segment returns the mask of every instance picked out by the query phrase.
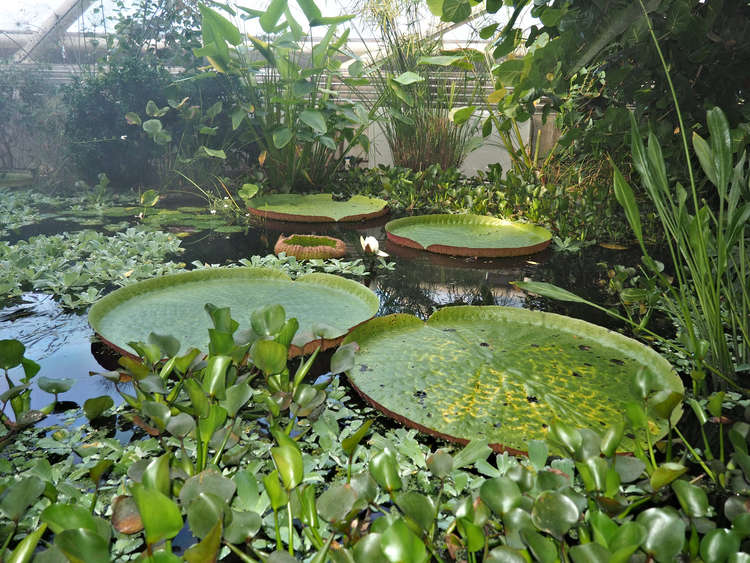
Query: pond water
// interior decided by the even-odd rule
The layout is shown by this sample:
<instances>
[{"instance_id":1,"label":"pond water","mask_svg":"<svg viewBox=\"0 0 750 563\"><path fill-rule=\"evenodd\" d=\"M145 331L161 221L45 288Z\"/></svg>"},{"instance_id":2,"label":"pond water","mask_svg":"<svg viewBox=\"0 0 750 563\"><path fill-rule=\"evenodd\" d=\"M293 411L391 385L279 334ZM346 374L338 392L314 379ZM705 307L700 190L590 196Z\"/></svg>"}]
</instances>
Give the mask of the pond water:
<instances>
[{"instance_id":1,"label":"pond water","mask_svg":"<svg viewBox=\"0 0 750 563\"><path fill-rule=\"evenodd\" d=\"M259 223L244 231L226 234L206 231L190 235L181 241L185 252L175 259L189 264L195 260L215 264L223 264L252 256L272 253L273 246L280 234L307 233L331 235L343 239L347 247L347 260L362 257L359 236L375 236L396 266L393 270L377 269L372 277L365 281L380 297L380 314L409 313L425 318L440 307L454 305L500 305L538 309L569 315L612 328L617 328L609 317L594 309L579 304L548 301L526 295L509 282L530 279L554 283L599 303L604 303L610 298L600 289L607 272L598 263L633 265L640 259L637 251L616 251L593 245L575 253L548 250L528 257L492 259L454 258L406 248L386 242L384 226L389 216L374 221L349 224L317 225L270 222ZM117 400L118 396L111 383L101 377L91 377L89 373L111 369L113 357L95 340L84 313L77 314L63 311L52 297L42 294L26 294L22 303L0 310L0 339L17 338L25 344L27 357L40 363L42 376L75 378L77 382L70 391L61 395L60 399L82 403L88 398L108 394ZM6 240L15 241L40 233L47 234L84 228L74 223L48 220L16 231ZM50 402L51 396L33 385L32 408L40 408Z\"/></svg>"}]
</instances>

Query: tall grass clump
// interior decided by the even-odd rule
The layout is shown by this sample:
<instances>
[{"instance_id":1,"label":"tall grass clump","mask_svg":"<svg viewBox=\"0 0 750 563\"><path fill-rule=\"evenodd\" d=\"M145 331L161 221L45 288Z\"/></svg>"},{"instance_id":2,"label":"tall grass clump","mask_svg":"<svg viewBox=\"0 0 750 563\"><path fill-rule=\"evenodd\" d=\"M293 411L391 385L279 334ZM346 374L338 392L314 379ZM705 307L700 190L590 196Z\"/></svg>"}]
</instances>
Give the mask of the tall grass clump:
<instances>
[{"instance_id":1,"label":"tall grass clump","mask_svg":"<svg viewBox=\"0 0 750 563\"><path fill-rule=\"evenodd\" d=\"M408 0L389 0L382 2L370 0L363 7L368 19L383 41L380 52L370 52L369 75L379 104L378 121L391 151L394 165L421 171L436 163L443 169L460 166L467 154L478 146L479 120L456 118L457 112L480 99L482 87L482 74L474 69L481 66L482 54L469 49L448 50L443 49L441 30L426 33L419 22L423 17L419 10L419 4Z\"/></svg>"}]
</instances>

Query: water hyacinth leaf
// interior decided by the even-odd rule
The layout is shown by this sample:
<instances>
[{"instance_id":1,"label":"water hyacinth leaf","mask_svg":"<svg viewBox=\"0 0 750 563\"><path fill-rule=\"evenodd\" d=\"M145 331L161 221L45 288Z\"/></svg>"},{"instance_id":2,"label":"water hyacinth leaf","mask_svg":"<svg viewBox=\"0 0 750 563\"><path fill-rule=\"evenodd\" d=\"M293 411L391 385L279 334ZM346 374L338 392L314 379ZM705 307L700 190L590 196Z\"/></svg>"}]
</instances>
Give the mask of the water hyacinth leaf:
<instances>
[{"instance_id":1,"label":"water hyacinth leaf","mask_svg":"<svg viewBox=\"0 0 750 563\"><path fill-rule=\"evenodd\" d=\"M420 56L417 62L418 65L433 65L446 67L451 66L458 66L463 67L467 61L465 55L440 55L438 56Z\"/></svg>"},{"instance_id":2,"label":"water hyacinth leaf","mask_svg":"<svg viewBox=\"0 0 750 563\"><path fill-rule=\"evenodd\" d=\"M265 563L298 563L297 559L296 559L288 553L284 551L277 551L272 552L265 561Z\"/></svg>"},{"instance_id":3,"label":"water hyacinth leaf","mask_svg":"<svg viewBox=\"0 0 750 563\"><path fill-rule=\"evenodd\" d=\"M202 491L191 501L187 509L187 517L190 528L194 535L201 539L207 537L217 523L221 523L225 512L228 508L227 503L217 495L210 492Z\"/></svg>"},{"instance_id":4,"label":"water hyacinth leaf","mask_svg":"<svg viewBox=\"0 0 750 563\"><path fill-rule=\"evenodd\" d=\"M545 491L538 496L534 503L531 514L532 520L538 528L549 533L560 540L567 533L570 528L576 524L580 515L579 509L573 501L566 495L558 492L550 491Z\"/></svg>"},{"instance_id":5,"label":"water hyacinth leaf","mask_svg":"<svg viewBox=\"0 0 750 563\"><path fill-rule=\"evenodd\" d=\"M260 189L258 185L253 183L244 183L238 192L239 197L244 201L247 202L256 196Z\"/></svg>"},{"instance_id":6,"label":"water hyacinth leaf","mask_svg":"<svg viewBox=\"0 0 750 563\"><path fill-rule=\"evenodd\" d=\"M609 426L602 437L600 449L602 454L606 457L610 457L613 456L622 440L624 433L624 421L618 421Z\"/></svg>"},{"instance_id":7,"label":"water hyacinth leaf","mask_svg":"<svg viewBox=\"0 0 750 563\"><path fill-rule=\"evenodd\" d=\"M373 419L368 419L352 434L346 438L341 442L342 448L345 454L350 457L352 457L357 446L365 436L373 422Z\"/></svg>"},{"instance_id":8,"label":"water hyacinth leaf","mask_svg":"<svg viewBox=\"0 0 750 563\"><path fill-rule=\"evenodd\" d=\"M399 245L448 255L493 257L527 255L539 252L548 246L552 237L551 233L545 229L531 224L510 221L493 217L468 214L434 214L396 219L387 223L385 227L388 240Z\"/></svg>"},{"instance_id":9,"label":"water hyacinth leaf","mask_svg":"<svg viewBox=\"0 0 750 563\"><path fill-rule=\"evenodd\" d=\"M224 355L214 355L209 358L207 365L204 371L203 382L203 389L211 398L215 398L220 400L224 399L226 395L225 391L226 385L226 372L232 362L232 358Z\"/></svg>"},{"instance_id":10,"label":"water hyacinth leaf","mask_svg":"<svg viewBox=\"0 0 750 563\"><path fill-rule=\"evenodd\" d=\"M645 463L641 460L635 457L627 456L615 456L614 461L614 467L620 477L621 483L629 483L641 477L646 469Z\"/></svg>"},{"instance_id":11,"label":"water hyacinth leaf","mask_svg":"<svg viewBox=\"0 0 750 563\"><path fill-rule=\"evenodd\" d=\"M484 439L494 447L524 451L529 440L550 438L571 455L599 454L600 440L585 440L576 426L598 429L621 419L627 400L635 397L627 392L630 379L646 364L663 386L682 394L682 384L668 362L651 349L621 335L576 319L522 309L486 306L482 307L451 307L436 311L426 323L410 315L399 314L376 318L356 328L343 343L356 342L360 347L355 356L355 365L347 374L351 384L372 404L402 422L427 432L457 440ZM654 440L666 434L668 421L656 419L648 423ZM620 445L620 451L632 451L633 439L625 438ZM549 421L558 421L548 431ZM555 427L572 429L561 433Z\"/></svg>"},{"instance_id":12,"label":"water hyacinth leaf","mask_svg":"<svg viewBox=\"0 0 750 563\"><path fill-rule=\"evenodd\" d=\"M468 517L462 517L457 519L457 528L464 541L467 551L474 552L483 548L485 543L485 538L481 527L476 524Z\"/></svg>"},{"instance_id":13,"label":"water hyacinth leaf","mask_svg":"<svg viewBox=\"0 0 750 563\"><path fill-rule=\"evenodd\" d=\"M529 460L537 471L541 470L545 467L548 455L548 448L546 442L542 440L530 440L527 446Z\"/></svg>"},{"instance_id":14,"label":"water hyacinth leaf","mask_svg":"<svg viewBox=\"0 0 750 563\"><path fill-rule=\"evenodd\" d=\"M381 549L387 560L393 563L409 562L414 563L420 563L428 561L428 553L422 540L413 533L402 519L398 519L381 533L380 542Z\"/></svg>"},{"instance_id":15,"label":"water hyacinth leaf","mask_svg":"<svg viewBox=\"0 0 750 563\"><path fill-rule=\"evenodd\" d=\"M730 555L737 553L740 549L741 537L735 531L722 528L711 530L702 538L700 545L700 555L704 562L709 563L718 563L726 561Z\"/></svg>"},{"instance_id":16,"label":"water hyacinth leaf","mask_svg":"<svg viewBox=\"0 0 750 563\"><path fill-rule=\"evenodd\" d=\"M141 412L147 416L160 431L163 431L166 427L171 416L171 412L168 406L162 403L151 401L143 401L141 405Z\"/></svg>"},{"instance_id":17,"label":"water hyacinth leaf","mask_svg":"<svg viewBox=\"0 0 750 563\"><path fill-rule=\"evenodd\" d=\"M473 439L467 443L465 447L454 456L453 461L454 469L460 469L468 466L480 460L486 460L488 456L492 451L486 440L480 439Z\"/></svg>"},{"instance_id":18,"label":"water hyacinth leaf","mask_svg":"<svg viewBox=\"0 0 750 563\"><path fill-rule=\"evenodd\" d=\"M435 518L436 512L435 502L429 497L415 491L400 492L396 497L396 504L405 516L409 518L418 525L423 533L429 530ZM482 538L482 544L484 543Z\"/></svg>"},{"instance_id":19,"label":"water hyacinth leaf","mask_svg":"<svg viewBox=\"0 0 750 563\"><path fill-rule=\"evenodd\" d=\"M248 539L253 537L260 529L262 525L262 519L256 512L232 510L232 516L230 524L226 528L224 532L224 536L228 542L238 544L243 543Z\"/></svg>"},{"instance_id":20,"label":"water hyacinth leaf","mask_svg":"<svg viewBox=\"0 0 750 563\"><path fill-rule=\"evenodd\" d=\"M265 337L276 335L284 326L286 319L286 314L283 306L276 304L265 306L255 310L251 315L251 325L254 332L260 336Z\"/></svg>"},{"instance_id":21,"label":"water hyacinth leaf","mask_svg":"<svg viewBox=\"0 0 750 563\"><path fill-rule=\"evenodd\" d=\"M26 563L30 562L36 551L37 546L42 536L46 530L47 526L46 524L42 524L39 528L29 534L15 547L6 560L6 563Z\"/></svg>"},{"instance_id":22,"label":"water hyacinth leaf","mask_svg":"<svg viewBox=\"0 0 750 563\"><path fill-rule=\"evenodd\" d=\"M202 492L211 493L218 496L228 503L232 498L237 490L237 486L234 481L222 475L218 471L212 470L205 470L185 481L179 495L181 503L186 506L190 505Z\"/></svg>"},{"instance_id":23,"label":"water hyacinth leaf","mask_svg":"<svg viewBox=\"0 0 750 563\"><path fill-rule=\"evenodd\" d=\"M281 478L284 486L288 491L296 487L302 480L304 476L304 469L302 455L297 444L292 441L270 449L274 463Z\"/></svg>"},{"instance_id":24,"label":"water hyacinth leaf","mask_svg":"<svg viewBox=\"0 0 750 563\"><path fill-rule=\"evenodd\" d=\"M680 464L672 462L667 462L660 465L652 474L650 480L651 485L654 491L656 491L669 484L682 475L687 471L686 467Z\"/></svg>"},{"instance_id":25,"label":"water hyacinth leaf","mask_svg":"<svg viewBox=\"0 0 750 563\"><path fill-rule=\"evenodd\" d=\"M220 403L227 411L229 417L235 417L239 411L249 400L253 396L253 391L247 382L242 382L232 386L226 390L226 398Z\"/></svg>"},{"instance_id":26,"label":"water hyacinth leaf","mask_svg":"<svg viewBox=\"0 0 750 563\"><path fill-rule=\"evenodd\" d=\"M439 450L428 457L426 461L427 467L434 476L439 479L443 479L449 475L453 469L454 463L453 457L443 450Z\"/></svg>"},{"instance_id":27,"label":"water hyacinth leaf","mask_svg":"<svg viewBox=\"0 0 750 563\"><path fill-rule=\"evenodd\" d=\"M286 368L287 356L287 348L281 344L272 340L257 340L253 345L250 353L253 364L267 375L271 375L280 373Z\"/></svg>"},{"instance_id":28,"label":"water hyacinth leaf","mask_svg":"<svg viewBox=\"0 0 750 563\"><path fill-rule=\"evenodd\" d=\"M111 396L106 395L88 399L84 402L83 409L86 416L90 421L95 419L102 415L105 411L114 406L114 402Z\"/></svg>"},{"instance_id":29,"label":"water hyacinth leaf","mask_svg":"<svg viewBox=\"0 0 750 563\"><path fill-rule=\"evenodd\" d=\"M356 490L349 484L338 484L330 487L320 495L317 501L317 510L320 517L329 522L334 523L344 521L353 508L358 497Z\"/></svg>"},{"instance_id":30,"label":"water hyacinth leaf","mask_svg":"<svg viewBox=\"0 0 750 563\"><path fill-rule=\"evenodd\" d=\"M133 483L132 492L142 520L148 544L153 544L163 540L175 537L183 527L183 521L179 507L171 498L154 489L148 489L138 483Z\"/></svg>"},{"instance_id":31,"label":"water hyacinth leaf","mask_svg":"<svg viewBox=\"0 0 750 563\"><path fill-rule=\"evenodd\" d=\"M502 476L485 481L480 488L480 497L485 504L494 512L499 516L503 516L521 504L521 492L517 484L508 477Z\"/></svg>"},{"instance_id":32,"label":"water hyacinth leaf","mask_svg":"<svg viewBox=\"0 0 750 563\"><path fill-rule=\"evenodd\" d=\"M18 521L24 514L29 506L35 503L38 498L42 495L45 489L45 484L39 477L32 475L24 478L11 484L3 491L3 495L0 499L0 510L10 521Z\"/></svg>"},{"instance_id":33,"label":"water hyacinth leaf","mask_svg":"<svg viewBox=\"0 0 750 563\"><path fill-rule=\"evenodd\" d=\"M381 547L381 542L382 534L378 532L370 532L362 537L355 545L353 551L353 555L355 563L377 562L388 561L385 556Z\"/></svg>"},{"instance_id":34,"label":"water hyacinth leaf","mask_svg":"<svg viewBox=\"0 0 750 563\"><path fill-rule=\"evenodd\" d=\"M306 525L318 528L319 522L318 511L316 505L315 487L309 484L296 490L294 497L298 505L295 511L295 516Z\"/></svg>"},{"instance_id":35,"label":"water hyacinth leaf","mask_svg":"<svg viewBox=\"0 0 750 563\"><path fill-rule=\"evenodd\" d=\"M89 475L92 480L97 486L102 477L110 471L114 464L114 461L110 459L102 459L93 467L89 471Z\"/></svg>"},{"instance_id":36,"label":"water hyacinth leaf","mask_svg":"<svg viewBox=\"0 0 750 563\"><path fill-rule=\"evenodd\" d=\"M338 348L331 357L330 366L330 372L333 374L343 373L351 369L354 365L355 354L358 348L357 344L352 342L348 344L340 346Z\"/></svg>"},{"instance_id":37,"label":"water hyacinth leaf","mask_svg":"<svg viewBox=\"0 0 750 563\"><path fill-rule=\"evenodd\" d=\"M0 341L0 369L4 369L9 370L19 365L24 357L25 347L20 341L13 339L5 339Z\"/></svg>"},{"instance_id":38,"label":"water hyacinth leaf","mask_svg":"<svg viewBox=\"0 0 750 563\"><path fill-rule=\"evenodd\" d=\"M249 210L253 214L270 219L285 221L310 222L341 222L357 221L379 217L387 212L387 201L380 199L359 195L355 195L344 201L334 200L332 194L328 193L302 195L298 194L276 194L254 198Z\"/></svg>"},{"instance_id":39,"label":"water hyacinth leaf","mask_svg":"<svg viewBox=\"0 0 750 563\"><path fill-rule=\"evenodd\" d=\"M165 357L172 357L178 354L180 347L180 343L178 339L171 335L163 335L152 332L148 336L148 342L158 346Z\"/></svg>"},{"instance_id":40,"label":"water hyacinth leaf","mask_svg":"<svg viewBox=\"0 0 750 563\"><path fill-rule=\"evenodd\" d=\"M682 551L685 543L685 531L686 525L675 510L668 507L666 508L649 508L637 516L636 521L646 529L646 535L641 547L659 563L671 561Z\"/></svg>"},{"instance_id":41,"label":"water hyacinth leaf","mask_svg":"<svg viewBox=\"0 0 750 563\"><path fill-rule=\"evenodd\" d=\"M184 560L189 563L199 563L214 562L218 559L219 551L221 547L221 543L223 523L219 519L200 542L192 546L186 550L183 556Z\"/></svg>"},{"instance_id":42,"label":"water hyacinth leaf","mask_svg":"<svg viewBox=\"0 0 750 563\"><path fill-rule=\"evenodd\" d=\"M484 559L485 563L526 563L527 559L523 557L520 551L508 546L501 546L493 548L488 554L486 559Z\"/></svg>"},{"instance_id":43,"label":"water hyacinth leaf","mask_svg":"<svg viewBox=\"0 0 750 563\"><path fill-rule=\"evenodd\" d=\"M112 507L112 525L115 530L123 534L133 534L143 530L143 524L134 499L130 496L120 495L115 498Z\"/></svg>"},{"instance_id":44,"label":"water hyacinth leaf","mask_svg":"<svg viewBox=\"0 0 750 563\"><path fill-rule=\"evenodd\" d=\"M169 333L179 339L185 349L195 348L204 350L208 348L208 330L213 328L210 316L204 311L204 304L213 302L220 308L231 307L235 317L246 322L238 324L240 330L248 329L250 312L270 303L282 303L288 316L299 321L301 332L310 332L312 325L322 318L329 319L329 324L337 328L337 338L343 336L352 327L372 317L379 309L379 300L373 292L359 283L329 274L314 273L302 276L293 282L285 273L267 268L212 268L154 278L118 289L99 300L89 311L89 323L105 342L122 350L129 351L128 343L141 339L150 332ZM306 345L313 350L313 337L292 347L292 354L299 354ZM330 347L336 342L324 341L324 348ZM178 372L185 366L176 364Z\"/></svg>"},{"instance_id":45,"label":"water hyacinth leaf","mask_svg":"<svg viewBox=\"0 0 750 563\"><path fill-rule=\"evenodd\" d=\"M599 544L591 542L586 544L574 546L570 548L570 553L573 563L599 563L603 561L609 561L610 553L608 549Z\"/></svg>"},{"instance_id":46,"label":"water hyacinth leaf","mask_svg":"<svg viewBox=\"0 0 750 563\"><path fill-rule=\"evenodd\" d=\"M543 563L555 563L559 560L555 544L552 538L547 537L532 529L523 529L519 532L521 537L530 550L536 561Z\"/></svg>"},{"instance_id":47,"label":"water hyacinth leaf","mask_svg":"<svg viewBox=\"0 0 750 563\"><path fill-rule=\"evenodd\" d=\"M67 391L72 387L76 380L72 378L57 378L39 377L36 382L42 390L56 395Z\"/></svg>"},{"instance_id":48,"label":"water hyacinth leaf","mask_svg":"<svg viewBox=\"0 0 750 563\"><path fill-rule=\"evenodd\" d=\"M141 477L141 483L145 489L157 491L165 495L169 495L171 490L170 473L170 461L171 455L165 454L150 461L146 467Z\"/></svg>"},{"instance_id":49,"label":"water hyacinth leaf","mask_svg":"<svg viewBox=\"0 0 750 563\"><path fill-rule=\"evenodd\" d=\"M402 486L402 482L399 473L399 465L393 452L389 449L385 449L372 457L369 462L369 469L370 473L376 482L384 489L388 492L400 490Z\"/></svg>"},{"instance_id":50,"label":"water hyacinth leaf","mask_svg":"<svg viewBox=\"0 0 750 563\"><path fill-rule=\"evenodd\" d=\"M705 489L692 484L685 480L676 480L671 485L684 512L691 518L698 518L710 515L710 507L708 497Z\"/></svg>"},{"instance_id":51,"label":"water hyacinth leaf","mask_svg":"<svg viewBox=\"0 0 750 563\"><path fill-rule=\"evenodd\" d=\"M77 562L100 561L110 561L110 555L109 542L93 530L82 528L76 529L67 529L55 535L54 543L65 555L69 561Z\"/></svg>"},{"instance_id":52,"label":"water hyacinth leaf","mask_svg":"<svg viewBox=\"0 0 750 563\"><path fill-rule=\"evenodd\" d=\"M166 426L166 429L169 433L178 438L183 438L195 429L195 422L193 418L186 413L181 413L171 416Z\"/></svg>"},{"instance_id":53,"label":"water hyacinth leaf","mask_svg":"<svg viewBox=\"0 0 750 563\"><path fill-rule=\"evenodd\" d=\"M609 543L609 547L612 552L612 557L611 561L614 563L625 563L636 550L640 547L647 535L647 531L643 525L631 520L622 524L611 539Z\"/></svg>"},{"instance_id":54,"label":"water hyacinth leaf","mask_svg":"<svg viewBox=\"0 0 750 563\"><path fill-rule=\"evenodd\" d=\"M157 375L149 375L138 381L140 390L146 393L166 394L167 390L164 380Z\"/></svg>"}]
</instances>

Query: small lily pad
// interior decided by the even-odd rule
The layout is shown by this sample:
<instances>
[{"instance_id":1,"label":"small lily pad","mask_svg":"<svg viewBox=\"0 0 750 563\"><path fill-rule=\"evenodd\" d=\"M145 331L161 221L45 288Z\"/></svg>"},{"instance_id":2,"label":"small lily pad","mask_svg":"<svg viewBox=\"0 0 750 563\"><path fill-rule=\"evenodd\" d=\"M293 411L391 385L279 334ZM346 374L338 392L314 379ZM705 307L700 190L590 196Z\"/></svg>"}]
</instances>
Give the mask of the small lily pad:
<instances>
[{"instance_id":1,"label":"small lily pad","mask_svg":"<svg viewBox=\"0 0 750 563\"><path fill-rule=\"evenodd\" d=\"M346 222L366 220L384 215L388 210L386 200L356 195L345 201L336 201L330 193L304 195L296 194L277 194L252 199L253 207L249 208L250 212L261 217L283 221L293 221L309 223L328 222Z\"/></svg>"},{"instance_id":2,"label":"small lily pad","mask_svg":"<svg viewBox=\"0 0 750 563\"><path fill-rule=\"evenodd\" d=\"M492 217L467 214L463 215L436 214L421 216L400 218L387 223L385 227L388 239L396 244L442 254L462 256L498 257L527 255L542 251L551 243L551 233L542 227L526 223L513 222Z\"/></svg>"}]
</instances>

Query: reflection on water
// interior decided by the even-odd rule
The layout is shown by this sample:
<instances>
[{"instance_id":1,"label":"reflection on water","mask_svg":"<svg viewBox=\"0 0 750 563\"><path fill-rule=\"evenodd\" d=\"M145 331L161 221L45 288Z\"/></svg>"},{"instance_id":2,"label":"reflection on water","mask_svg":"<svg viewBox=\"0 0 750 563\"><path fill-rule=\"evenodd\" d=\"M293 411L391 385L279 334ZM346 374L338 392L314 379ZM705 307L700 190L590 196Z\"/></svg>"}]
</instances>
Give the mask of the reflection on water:
<instances>
[{"instance_id":1,"label":"reflection on water","mask_svg":"<svg viewBox=\"0 0 750 563\"><path fill-rule=\"evenodd\" d=\"M604 273L596 264L601 261L631 265L637 262L639 254L619 252L591 246L576 254L549 251L527 257L488 259L456 258L385 244L384 220L341 225L298 225L273 223L261 224L238 233L199 233L183 239L184 254L179 259L188 263L195 260L220 265L256 254L264 255L272 251L272 247L280 233L291 234L298 231L335 236L347 244L347 259L363 258L359 243L359 236L376 236L397 266L393 271L378 269L368 283L381 299L380 314L409 313L425 319L437 308L453 305L500 305L541 309L581 318L611 327L613 322L602 313L580 304L547 301L541 298L529 297L512 285L512 281L530 279L554 283L600 303L607 301L596 282ZM105 394L118 396L111 384L102 377L90 377L89 372L112 368L111 360L103 369L92 354L92 334L85 316L63 312L52 298L39 294L25 294L24 302L0 311L0 339L18 338L27 346L26 356L42 364L41 375L49 377L73 377L78 383L60 399L82 402L87 398ZM33 407L38 408L48 403L51 397L34 386Z\"/></svg>"}]
</instances>

